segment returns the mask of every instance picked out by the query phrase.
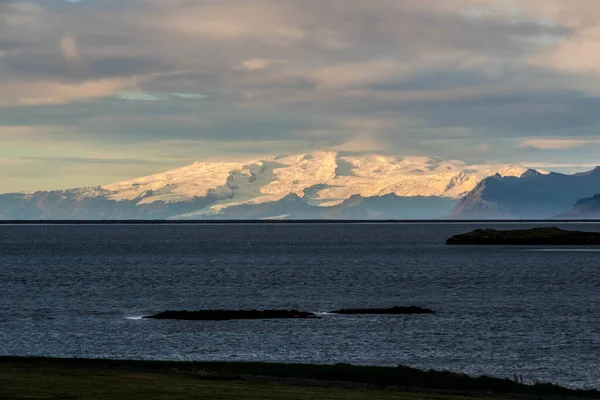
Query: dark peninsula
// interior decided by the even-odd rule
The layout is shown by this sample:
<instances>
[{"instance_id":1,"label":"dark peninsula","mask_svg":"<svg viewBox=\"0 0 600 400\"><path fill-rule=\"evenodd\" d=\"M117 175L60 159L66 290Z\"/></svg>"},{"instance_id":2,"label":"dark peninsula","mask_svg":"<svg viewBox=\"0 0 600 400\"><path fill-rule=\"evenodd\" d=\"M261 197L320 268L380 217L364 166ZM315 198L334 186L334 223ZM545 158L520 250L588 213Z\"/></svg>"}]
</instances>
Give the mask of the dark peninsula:
<instances>
[{"instance_id":1,"label":"dark peninsula","mask_svg":"<svg viewBox=\"0 0 600 400\"><path fill-rule=\"evenodd\" d=\"M345 314L349 315L364 314L395 315L412 314L432 314L436 312L430 309L413 306L405 307L400 307L396 306L391 308L369 308L347 309L342 309L337 311L333 311L330 313L337 314Z\"/></svg>"},{"instance_id":2,"label":"dark peninsula","mask_svg":"<svg viewBox=\"0 0 600 400\"><path fill-rule=\"evenodd\" d=\"M553 227L539 227L537 228L518 230L508 230L478 229L474 231L449 238L446 243L448 245L600 245L600 233L596 232L569 231Z\"/></svg>"},{"instance_id":3,"label":"dark peninsula","mask_svg":"<svg viewBox=\"0 0 600 400\"><path fill-rule=\"evenodd\" d=\"M298 310L209 310L187 311L174 311L169 310L150 316L142 317L149 319L162 319L193 320L221 321L234 320L263 319L303 318L318 318L314 313L297 311Z\"/></svg>"}]
</instances>

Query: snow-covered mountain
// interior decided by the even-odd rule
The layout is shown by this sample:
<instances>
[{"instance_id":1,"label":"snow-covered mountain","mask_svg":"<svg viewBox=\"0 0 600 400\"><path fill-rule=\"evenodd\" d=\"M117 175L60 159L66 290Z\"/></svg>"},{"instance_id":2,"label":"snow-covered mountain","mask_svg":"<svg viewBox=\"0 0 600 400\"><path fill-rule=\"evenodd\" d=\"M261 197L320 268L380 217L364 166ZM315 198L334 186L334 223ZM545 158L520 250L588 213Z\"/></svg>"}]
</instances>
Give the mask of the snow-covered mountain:
<instances>
[{"instance_id":1,"label":"snow-covered mountain","mask_svg":"<svg viewBox=\"0 0 600 400\"><path fill-rule=\"evenodd\" d=\"M498 173L504 176L519 176L527 169L513 165L469 165L464 162L421 157L402 158L378 155L344 156L334 152L319 152L241 162L214 163L208 162L197 162L189 166L146 177L138 178L104 186L103 188L115 193L110 198L117 200L131 200L147 193L142 203L149 203L157 201L174 202L186 201L196 197L205 197L210 194L225 197L224 204L252 202L260 203L278 200L291 193L298 195L310 204L326 206L338 204L356 194L367 197L395 194L402 197L419 196L436 196L457 198L473 189L483 178Z\"/></svg>"},{"instance_id":2,"label":"snow-covered mountain","mask_svg":"<svg viewBox=\"0 0 600 400\"><path fill-rule=\"evenodd\" d=\"M397 157L377 155L347 155L326 151L316 151L311 153L286 156L275 156L262 159L237 162L196 162L188 166L149 176L138 178L94 188L6 195L0 196L0 219L23 218L31 208L36 209L31 218L106 218L217 218L221 215L226 217L228 209L239 218L245 217L239 211L265 204L260 210L277 210L284 215L293 215L293 210L285 210L287 203L289 208L298 207L295 201L290 202L290 197L312 207L301 212L303 216L311 215L322 207L359 207L357 202L344 202L354 196L373 198L387 196L406 198L442 198L447 200L442 204L448 204L475 188L485 177L497 174L504 176L520 176L526 169L517 165L471 165L461 161L422 157ZM367 215L364 211L342 212L338 209L335 213L319 211L316 215ZM385 204L401 204L387 198ZM381 204L376 202L365 202L363 206L367 204ZM370 215L378 215L371 208ZM401 215L410 215L409 209ZM414 203L403 201L404 205ZM388 212L386 215L400 215ZM91 206L94 212L88 212ZM442 215L430 215L434 218Z\"/></svg>"}]
</instances>

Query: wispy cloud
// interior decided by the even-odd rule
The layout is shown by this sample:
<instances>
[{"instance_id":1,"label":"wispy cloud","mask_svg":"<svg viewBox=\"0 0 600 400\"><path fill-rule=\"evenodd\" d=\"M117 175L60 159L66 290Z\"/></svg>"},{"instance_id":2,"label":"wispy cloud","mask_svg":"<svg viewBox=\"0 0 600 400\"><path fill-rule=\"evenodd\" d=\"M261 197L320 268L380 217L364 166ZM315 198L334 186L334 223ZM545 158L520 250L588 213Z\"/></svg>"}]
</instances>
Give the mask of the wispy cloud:
<instances>
[{"instance_id":1,"label":"wispy cloud","mask_svg":"<svg viewBox=\"0 0 600 400\"><path fill-rule=\"evenodd\" d=\"M157 101L166 100L174 98L184 99L189 100L196 100L205 99L207 96L201 94L193 93L157 93L142 91L122 91L116 93L116 97L123 100L140 101Z\"/></svg>"},{"instance_id":2,"label":"wispy cloud","mask_svg":"<svg viewBox=\"0 0 600 400\"><path fill-rule=\"evenodd\" d=\"M194 99L198 100L200 99L204 99L208 96L202 94L194 93L170 93L169 95L172 97L184 99Z\"/></svg>"},{"instance_id":3,"label":"wispy cloud","mask_svg":"<svg viewBox=\"0 0 600 400\"><path fill-rule=\"evenodd\" d=\"M528 139L521 142L518 146L522 148L526 148L528 147L547 150L555 150L570 149L584 146L595 145L600 145L600 139Z\"/></svg>"},{"instance_id":4,"label":"wispy cloud","mask_svg":"<svg viewBox=\"0 0 600 400\"><path fill-rule=\"evenodd\" d=\"M130 87L134 87L136 83L135 79L121 78L115 79L105 79L90 81L84 81L76 83L67 83L47 81L41 81L37 82L33 81L21 82L19 81L0 83L0 89L3 93L0 99L0 106L7 106L14 105L27 106L61 104L66 104L76 101L101 98L114 95L123 89Z\"/></svg>"},{"instance_id":5,"label":"wispy cloud","mask_svg":"<svg viewBox=\"0 0 600 400\"><path fill-rule=\"evenodd\" d=\"M77 157L29 157L25 156L18 158L25 160L39 161L57 163L93 164L116 164L133 165L131 164L140 165L160 165L160 162L156 160L139 159L125 158L111 158Z\"/></svg>"},{"instance_id":6,"label":"wispy cloud","mask_svg":"<svg viewBox=\"0 0 600 400\"><path fill-rule=\"evenodd\" d=\"M121 91L116 93L116 97L120 99L126 100L139 101L158 101L164 98L160 95L141 91Z\"/></svg>"}]
</instances>

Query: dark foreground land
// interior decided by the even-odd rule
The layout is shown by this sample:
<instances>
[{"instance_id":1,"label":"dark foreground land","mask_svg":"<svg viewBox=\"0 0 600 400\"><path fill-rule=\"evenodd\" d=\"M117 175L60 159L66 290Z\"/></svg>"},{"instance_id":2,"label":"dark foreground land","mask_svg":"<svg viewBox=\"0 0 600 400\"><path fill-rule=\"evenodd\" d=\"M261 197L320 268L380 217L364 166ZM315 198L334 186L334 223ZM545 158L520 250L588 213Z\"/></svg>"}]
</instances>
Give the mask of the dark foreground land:
<instances>
[{"instance_id":1,"label":"dark foreground land","mask_svg":"<svg viewBox=\"0 0 600 400\"><path fill-rule=\"evenodd\" d=\"M405 367L362 367L347 365L313 365L248 363L125 361L94 359L68 359L0 357L0 399L113 399L117 400L132 399L267 399L323 399L370 400L403 399L407 400L426 399L457 400L493 398L498 399L523 399L600 398L600 392L571 390L548 384L524 385L511 380L484 377L474 378L465 375L447 372L423 371Z\"/></svg>"},{"instance_id":2,"label":"dark foreground land","mask_svg":"<svg viewBox=\"0 0 600 400\"><path fill-rule=\"evenodd\" d=\"M447 245L600 245L600 233L596 232L585 232L564 230L554 227L542 227L537 228L518 230L508 230L478 229L471 232L451 237L447 241Z\"/></svg>"}]
</instances>

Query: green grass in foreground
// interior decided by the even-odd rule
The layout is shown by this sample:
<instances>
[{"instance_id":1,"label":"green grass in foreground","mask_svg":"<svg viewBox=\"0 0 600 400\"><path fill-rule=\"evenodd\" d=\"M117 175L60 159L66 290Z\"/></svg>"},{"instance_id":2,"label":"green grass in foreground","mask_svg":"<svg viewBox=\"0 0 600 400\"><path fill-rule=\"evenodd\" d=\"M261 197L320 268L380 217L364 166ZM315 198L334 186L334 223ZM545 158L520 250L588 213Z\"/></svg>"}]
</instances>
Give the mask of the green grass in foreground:
<instances>
[{"instance_id":1,"label":"green grass in foreground","mask_svg":"<svg viewBox=\"0 0 600 400\"><path fill-rule=\"evenodd\" d=\"M355 400L396 400L436 399L459 400L465 397L418 394L372 390L363 390L286 385L273 383L259 383L217 380L201 380L189 375L149 372L135 372L108 370L69 369L48 367L38 368L8 367L0 367L0 398L5 400L22 399L107 399L118 400L143 399L148 400L171 399L175 400L192 399L243 399L254 400L287 399L291 400L312 399L332 400L336 399Z\"/></svg>"},{"instance_id":2,"label":"green grass in foreground","mask_svg":"<svg viewBox=\"0 0 600 400\"><path fill-rule=\"evenodd\" d=\"M404 399L408 400L425 399L455 400L488 398L505 399L513 398L547 399L568 396L574 398L600 398L600 391L574 391L552 385L523 385L507 380L491 378L472 378L465 375L445 372L423 371L410 368L362 367L347 365L315 365L247 363L201 362L196 363L104 360L0 357L0 399L116 399L268 399L367 399Z\"/></svg>"}]
</instances>

